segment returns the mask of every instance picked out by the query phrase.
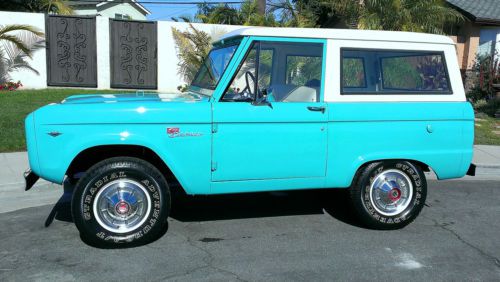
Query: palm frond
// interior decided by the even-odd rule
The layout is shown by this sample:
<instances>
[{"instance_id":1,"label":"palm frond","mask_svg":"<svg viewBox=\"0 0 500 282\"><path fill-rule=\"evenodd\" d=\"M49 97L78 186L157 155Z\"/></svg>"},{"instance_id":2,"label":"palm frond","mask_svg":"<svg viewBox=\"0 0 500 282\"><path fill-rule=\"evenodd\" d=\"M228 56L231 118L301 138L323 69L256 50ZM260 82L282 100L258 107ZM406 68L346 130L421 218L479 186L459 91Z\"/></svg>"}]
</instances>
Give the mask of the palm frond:
<instances>
[{"instance_id":1,"label":"palm frond","mask_svg":"<svg viewBox=\"0 0 500 282\"><path fill-rule=\"evenodd\" d=\"M5 25L1 26L0 24L0 35L1 35L12 32L19 31L25 31L33 33L38 36L42 37L45 36L44 33L35 27L29 25L13 24L11 25Z\"/></svg>"},{"instance_id":2,"label":"palm frond","mask_svg":"<svg viewBox=\"0 0 500 282\"><path fill-rule=\"evenodd\" d=\"M40 37L35 34L28 32L25 31L17 33L17 37L29 51L27 54L23 49L17 47L17 45L12 43L8 41L3 43L3 47L8 58L6 59L12 59L18 56L26 56L30 57L33 52L42 48L45 46L45 40L41 37Z\"/></svg>"},{"instance_id":3,"label":"palm frond","mask_svg":"<svg viewBox=\"0 0 500 282\"><path fill-rule=\"evenodd\" d=\"M177 55L179 59L178 67L178 71L187 83L190 83L194 78L198 70L208 53L211 45L211 38L208 33L198 30L190 23L188 31L181 31L173 27L171 28L176 46Z\"/></svg>"},{"instance_id":4,"label":"palm frond","mask_svg":"<svg viewBox=\"0 0 500 282\"><path fill-rule=\"evenodd\" d=\"M28 59L32 57L33 52L44 47L44 40L43 35L44 34L29 26L21 25L10 25L6 26L0 26L0 41L1 45L0 52L0 81L5 82L10 80L10 73L14 71L24 70L28 70L33 72L39 74L37 70L30 66ZM16 34L12 34L12 32L16 32Z\"/></svg>"},{"instance_id":5,"label":"palm frond","mask_svg":"<svg viewBox=\"0 0 500 282\"><path fill-rule=\"evenodd\" d=\"M16 36L15 35L3 34L4 35L0 35L0 41L5 41L13 45L17 48L21 50L23 52L28 56L31 57L32 55L32 53L30 49Z\"/></svg>"}]
</instances>

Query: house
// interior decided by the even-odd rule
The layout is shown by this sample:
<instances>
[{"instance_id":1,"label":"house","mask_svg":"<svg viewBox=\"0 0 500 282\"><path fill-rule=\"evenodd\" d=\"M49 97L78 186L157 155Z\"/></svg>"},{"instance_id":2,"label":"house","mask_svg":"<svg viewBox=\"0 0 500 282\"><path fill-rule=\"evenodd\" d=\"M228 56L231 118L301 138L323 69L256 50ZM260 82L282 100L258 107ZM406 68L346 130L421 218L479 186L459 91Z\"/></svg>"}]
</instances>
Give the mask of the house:
<instances>
[{"instance_id":1,"label":"house","mask_svg":"<svg viewBox=\"0 0 500 282\"><path fill-rule=\"evenodd\" d=\"M500 0L447 0L448 4L462 13L467 18L460 25L452 37L457 44L457 53L460 66L465 75L473 66L478 55L494 55L498 57L500 53Z\"/></svg>"},{"instance_id":2,"label":"house","mask_svg":"<svg viewBox=\"0 0 500 282\"><path fill-rule=\"evenodd\" d=\"M94 15L101 16L118 19L145 20L147 19L147 16L151 14L149 10L135 0L121 1L110 0L104 1L73 1L69 2L73 10L75 15Z\"/></svg>"}]
</instances>

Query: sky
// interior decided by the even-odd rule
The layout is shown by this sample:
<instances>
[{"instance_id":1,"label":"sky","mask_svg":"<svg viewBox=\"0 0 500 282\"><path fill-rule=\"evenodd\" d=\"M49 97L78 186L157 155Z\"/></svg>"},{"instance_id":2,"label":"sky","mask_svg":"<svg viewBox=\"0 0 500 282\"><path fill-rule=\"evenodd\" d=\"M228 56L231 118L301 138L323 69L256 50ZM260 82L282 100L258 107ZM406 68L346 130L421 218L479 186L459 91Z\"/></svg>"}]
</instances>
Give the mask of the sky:
<instances>
[{"instance_id":1,"label":"sky","mask_svg":"<svg viewBox=\"0 0 500 282\"><path fill-rule=\"evenodd\" d=\"M152 13L148 16L148 20L171 20L172 17L186 16L192 16L196 13L197 9L197 4L182 4L188 2L197 2L201 0L189 0L185 1L181 0L142 0L148 2L146 3L141 3L145 7ZM239 0L206 0L207 3L216 2L214 3L225 2L233 2ZM160 4L154 4L149 2L157 2ZM172 2L177 2L180 4L172 4ZM234 6L238 4L231 4ZM141 0L138 0L139 4ZM163 3L167 1L169 3Z\"/></svg>"}]
</instances>

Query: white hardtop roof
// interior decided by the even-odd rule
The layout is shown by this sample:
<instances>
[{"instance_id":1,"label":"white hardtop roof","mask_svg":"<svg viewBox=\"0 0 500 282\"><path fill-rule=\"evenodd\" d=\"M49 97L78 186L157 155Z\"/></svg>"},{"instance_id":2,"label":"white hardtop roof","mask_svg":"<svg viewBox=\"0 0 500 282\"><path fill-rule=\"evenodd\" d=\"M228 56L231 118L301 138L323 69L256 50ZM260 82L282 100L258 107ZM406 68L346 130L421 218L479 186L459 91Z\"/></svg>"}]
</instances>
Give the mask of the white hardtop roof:
<instances>
[{"instance_id":1,"label":"white hardtop roof","mask_svg":"<svg viewBox=\"0 0 500 282\"><path fill-rule=\"evenodd\" d=\"M224 35L219 39L225 39L238 36L258 36L281 37L309 38L324 39L338 39L353 40L376 41L416 42L421 43L451 44L455 44L452 39L446 36L433 34L412 32L390 31L367 30L345 29L308 28L290 28L268 27L249 27L235 30Z\"/></svg>"}]
</instances>

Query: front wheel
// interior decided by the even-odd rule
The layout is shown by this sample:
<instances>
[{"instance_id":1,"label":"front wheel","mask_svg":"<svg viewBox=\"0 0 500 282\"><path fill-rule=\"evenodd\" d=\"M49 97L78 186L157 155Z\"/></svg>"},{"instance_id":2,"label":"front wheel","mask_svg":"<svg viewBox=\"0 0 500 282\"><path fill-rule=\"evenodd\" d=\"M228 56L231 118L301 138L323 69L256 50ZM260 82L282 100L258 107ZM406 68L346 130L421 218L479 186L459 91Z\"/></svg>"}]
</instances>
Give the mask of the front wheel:
<instances>
[{"instance_id":1,"label":"front wheel","mask_svg":"<svg viewBox=\"0 0 500 282\"><path fill-rule=\"evenodd\" d=\"M163 175L154 166L140 159L127 157L116 157L100 162L89 169L76 185L72 201L72 215L78 229L84 238L93 244L106 246L127 245L138 245L146 243L154 239L166 227L170 204L170 195L167 183Z\"/></svg>"},{"instance_id":2,"label":"front wheel","mask_svg":"<svg viewBox=\"0 0 500 282\"><path fill-rule=\"evenodd\" d=\"M372 163L363 168L354 181L350 191L351 200L360 218L365 224L368 227L376 229L396 229L404 227L415 219L423 208L426 199L427 187L425 176L420 168L407 161L385 161Z\"/></svg>"}]
</instances>

